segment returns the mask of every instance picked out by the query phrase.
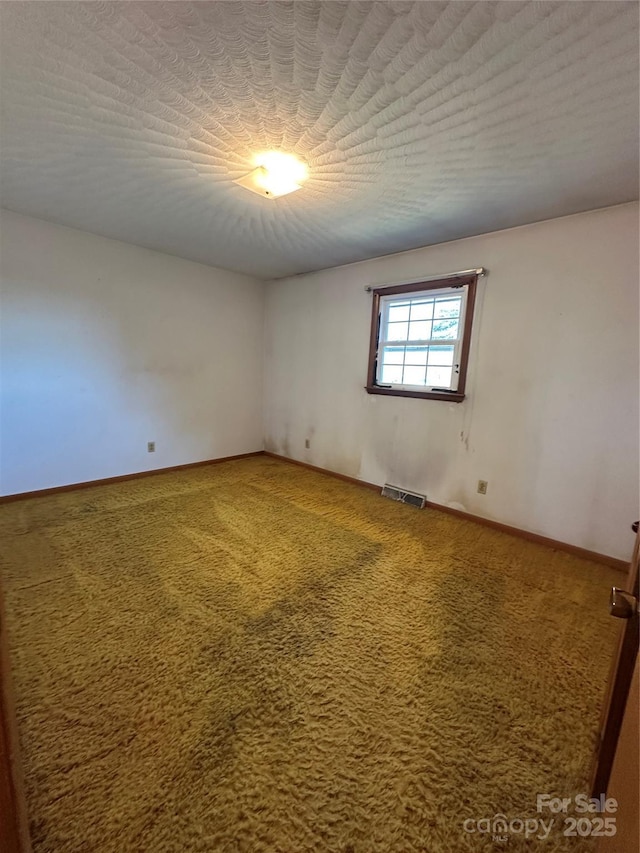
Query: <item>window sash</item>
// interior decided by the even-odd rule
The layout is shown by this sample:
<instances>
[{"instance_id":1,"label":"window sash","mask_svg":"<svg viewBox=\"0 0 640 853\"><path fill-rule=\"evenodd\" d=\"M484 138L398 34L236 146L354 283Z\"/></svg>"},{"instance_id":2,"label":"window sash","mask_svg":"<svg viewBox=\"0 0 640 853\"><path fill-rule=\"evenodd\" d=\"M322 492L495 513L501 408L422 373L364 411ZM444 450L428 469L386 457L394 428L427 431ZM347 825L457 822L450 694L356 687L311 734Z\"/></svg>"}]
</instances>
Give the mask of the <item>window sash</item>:
<instances>
[{"instance_id":1,"label":"window sash","mask_svg":"<svg viewBox=\"0 0 640 853\"><path fill-rule=\"evenodd\" d=\"M454 349L450 383L446 387L452 391L457 391L458 387L462 345L465 326L468 285L461 286L433 289L411 293L406 296L398 295L383 296L380 300L379 326L376 357L376 384L382 387L390 387L395 389L428 392L434 388L444 388L440 385L387 382L382 381L384 347L390 346L406 348L402 366L404 372L407 347L432 347L453 346ZM456 338L441 338L394 340L388 338L389 308L405 305L410 307L407 324L411 323L411 303L416 302L433 302L434 306L433 313L438 302L449 301L453 295L460 300L457 334ZM428 358L425 366L425 379L428 366ZM431 323L436 319L448 319L446 318L434 318L432 313ZM406 331L410 333L410 325Z\"/></svg>"}]
</instances>

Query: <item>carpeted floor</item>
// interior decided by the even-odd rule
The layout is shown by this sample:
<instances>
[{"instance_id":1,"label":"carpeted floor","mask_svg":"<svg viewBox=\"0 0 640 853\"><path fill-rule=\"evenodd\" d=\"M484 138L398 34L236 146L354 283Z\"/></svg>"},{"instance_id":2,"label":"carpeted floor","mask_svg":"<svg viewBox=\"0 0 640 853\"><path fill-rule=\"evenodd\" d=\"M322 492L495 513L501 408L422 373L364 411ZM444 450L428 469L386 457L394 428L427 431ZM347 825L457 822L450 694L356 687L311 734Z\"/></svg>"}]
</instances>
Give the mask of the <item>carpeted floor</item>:
<instances>
[{"instance_id":1,"label":"carpeted floor","mask_svg":"<svg viewBox=\"0 0 640 853\"><path fill-rule=\"evenodd\" d=\"M432 510L417 511L329 477L263 456L1 506L2 567L35 853L192 853L317 853L435 853L500 849L489 834L464 832L464 819L536 817L536 793L567 795L584 790L616 628L607 612L608 587L621 578L617 572ZM548 842L526 842L513 833L507 849L588 850L588 842L561 836L559 821Z\"/></svg>"}]
</instances>

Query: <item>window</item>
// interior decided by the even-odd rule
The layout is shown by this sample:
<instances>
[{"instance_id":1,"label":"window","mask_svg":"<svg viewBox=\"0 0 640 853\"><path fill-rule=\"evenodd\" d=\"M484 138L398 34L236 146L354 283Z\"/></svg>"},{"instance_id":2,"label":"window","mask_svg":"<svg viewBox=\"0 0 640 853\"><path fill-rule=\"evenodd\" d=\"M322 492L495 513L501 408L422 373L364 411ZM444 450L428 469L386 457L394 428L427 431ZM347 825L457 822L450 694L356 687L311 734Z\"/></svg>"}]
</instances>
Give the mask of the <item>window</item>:
<instances>
[{"instance_id":1,"label":"window","mask_svg":"<svg viewBox=\"0 0 640 853\"><path fill-rule=\"evenodd\" d=\"M373 291L373 307L368 379L366 390L370 393L459 401L464 399L465 386L477 274L420 283L379 288Z\"/></svg>"}]
</instances>

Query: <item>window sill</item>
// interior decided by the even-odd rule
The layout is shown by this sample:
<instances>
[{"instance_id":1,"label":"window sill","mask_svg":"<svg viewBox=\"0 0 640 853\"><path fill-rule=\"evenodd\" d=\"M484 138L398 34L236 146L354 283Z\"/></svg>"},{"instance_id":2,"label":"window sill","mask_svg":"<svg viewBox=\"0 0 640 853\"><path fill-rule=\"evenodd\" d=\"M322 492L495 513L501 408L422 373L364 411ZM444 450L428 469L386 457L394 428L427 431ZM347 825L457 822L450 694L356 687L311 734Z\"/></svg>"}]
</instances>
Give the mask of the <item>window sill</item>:
<instances>
[{"instance_id":1,"label":"window sill","mask_svg":"<svg viewBox=\"0 0 640 853\"><path fill-rule=\"evenodd\" d=\"M375 394L389 396L396 396L455 402L462 402L465 398L465 394L457 392L426 392L396 389L373 385L369 385L364 387L368 394Z\"/></svg>"}]
</instances>

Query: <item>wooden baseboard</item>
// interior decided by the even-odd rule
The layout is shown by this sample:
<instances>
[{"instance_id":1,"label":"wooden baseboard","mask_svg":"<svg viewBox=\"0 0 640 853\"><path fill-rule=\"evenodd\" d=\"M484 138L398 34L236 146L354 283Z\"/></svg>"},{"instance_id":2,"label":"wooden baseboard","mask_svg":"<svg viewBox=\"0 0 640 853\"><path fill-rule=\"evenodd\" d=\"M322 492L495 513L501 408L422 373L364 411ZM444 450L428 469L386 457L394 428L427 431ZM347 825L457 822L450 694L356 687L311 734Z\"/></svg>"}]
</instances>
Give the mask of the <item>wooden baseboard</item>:
<instances>
[{"instance_id":1,"label":"wooden baseboard","mask_svg":"<svg viewBox=\"0 0 640 853\"><path fill-rule=\"evenodd\" d=\"M366 488L380 493L382 487L376 484L371 483L320 467L312 465L308 463L297 460L265 450L263 453L266 456L273 458L292 464L300 466L313 471L331 476L334 478Z\"/></svg>"},{"instance_id":2,"label":"wooden baseboard","mask_svg":"<svg viewBox=\"0 0 640 853\"><path fill-rule=\"evenodd\" d=\"M257 451L179 465L116 476L107 478L60 486L39 490L0 496L0 504L10 502L60 493L142 478L150 476L195 468L240 459L263 455L264 450Z\"/></svg>"},{"instance_id":3,"label":"wooden baseboard","mask_svg":"<svg viewBox=\"0 0 640 853\"><path fill-rule=\"evenodd\" d=\"M581 558L601 563L626 573L629 567L629 563L617 558L595 552L567 543L556 540L490 519L453 508L427 501L426 507L456 516L544 546L569 553ZM353 484L380 492L382 486L364 481L307 463L267 451L263 451L265 455L274 458L334 477Z\"/></svg>"},{"instance_id":4,"label":"wooden baseboard","mask_svg":"<svg viewBox=\"0 0 640 853\"><path fill-rule=\"evenodd\" d=\"M427 507L465 519L553 549L563 551L585 559L605 564L626 573L629 568L629 563L621 559L588 550L572 544L563 542L529 531L449 507L427 501Z\"/></svg>"},{"instance_id":5,"label":"wooden baseboard","mask_svg":"<svg viewBox=\"0 0 640 853\"><path fill-rule=\"evenodd\" d=\"M125 481L235 460L263 455L305 468L361 487L380 492L382 486L365 481L268 451L262 450L190 463L96 480L4 496L0 496L0 504L10 502ZM426 507L456 516L544 546L570 553L579 557L608 565L621 571L627 572L629 564L623 560L595 552L480 516L428 501Z\"/></svg>"}]
</instances>

